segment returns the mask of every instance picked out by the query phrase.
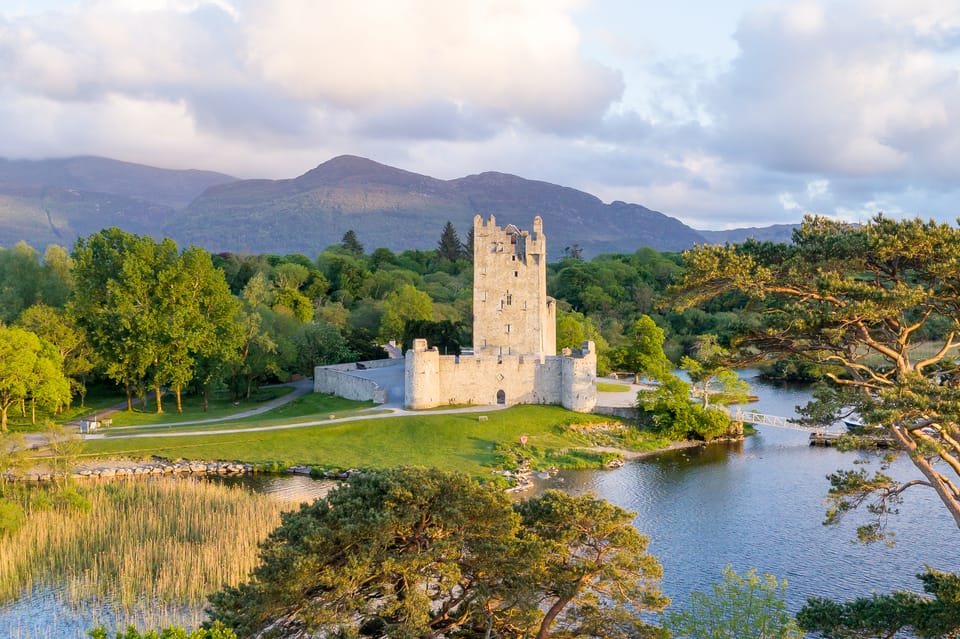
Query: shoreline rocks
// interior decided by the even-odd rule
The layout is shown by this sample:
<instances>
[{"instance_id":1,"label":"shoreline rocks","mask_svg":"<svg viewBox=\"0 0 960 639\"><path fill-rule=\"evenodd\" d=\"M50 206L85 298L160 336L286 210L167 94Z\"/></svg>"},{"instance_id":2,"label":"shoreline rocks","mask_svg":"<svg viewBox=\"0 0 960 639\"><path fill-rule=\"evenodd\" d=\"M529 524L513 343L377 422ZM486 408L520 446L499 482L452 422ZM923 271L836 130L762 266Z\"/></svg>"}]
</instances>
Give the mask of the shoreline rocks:
<instances>
[{"instance_id":1,"label":"shoreline rocks","mask_svg":"<svg viewBox=\"0 0 960 639\"><path fill-rule=\"evenodd\" d=\"M196 475L238 476L257 472L256 466L248 463L222 461L202 462L181 460L172 462L156 460L155 461L118 464L107 464L80 468L69 474L74 479L110 479L134 477ZM42 482L51 481L53 477L52 473L45 471L31 471L18 478L23 481Z\"/></svg>"}]
</instances>

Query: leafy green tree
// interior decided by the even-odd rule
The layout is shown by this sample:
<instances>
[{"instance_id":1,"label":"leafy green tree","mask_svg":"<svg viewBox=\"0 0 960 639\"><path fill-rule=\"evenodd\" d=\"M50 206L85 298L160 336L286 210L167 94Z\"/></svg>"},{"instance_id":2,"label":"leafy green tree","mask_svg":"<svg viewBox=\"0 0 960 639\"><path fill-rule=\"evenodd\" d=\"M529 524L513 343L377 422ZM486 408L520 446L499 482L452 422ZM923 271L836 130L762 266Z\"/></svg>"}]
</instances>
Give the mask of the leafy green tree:
<instances>
[{"instance_id":1,"label":"leafy green tree","mask_svg":"<svg viewBox=\"0 0 960 639\"><path fill-rule=\"evenodd\" d=\"M438 243L437 254L440 259L449 262L455 262L464 256L464 249L460 239L451 221L448 220L443 229Z\"/></svg>"},{"instance_id":2,"label":"leafy green tree","mask_svg":"<svg viewBox=\"0 0 960 639\"><path fill-rule=\"evenodd\" d=\"M274 292L273 299L272 309L276 312L289 315L296 318L301 323L308 323L313 319L314 311L313 305L309 298L294 288L282 288Z\"/></svg>"},{"instance_id":3,"label":"leafy green tree","mask_svg":"<svg viewBox=\"0 0 960 639\"><path fill-rule=\"evenodd\" d=\"M273 270L273 281L278 288L299 290L306 282L310 276L310 270L302 264L296 263L284 263L276 266Z\"/></svg>"},{"instance_id":4,"label":"leafy green tree","mask_svg":"<svg viewBox=\"0 0 960 639\"><path fill-rule=\"evenodd\" d=\"M681 368L686 371L693 385L693 393L700 398L704 408L708 408L711 402L722 405L748 402L749 386L739 378L736 372L729 365L729 351L718 344L715 335L703 335L695 341L694 357L683 356L680 363Z\"/></svg>"},{"instance_id":5,"label":"leafy green tree","mask_svg":"<svg viewBox=\"0 0 960 639\"><path fill-rule=\"evenodd\" d=\"M192 381L197 371L197 358L225 358L224 347L235 347L239 340L234 339L234 326L240 305L233 297L222 272L214 267L209 253L197 247L191 247L181 253L174 264L159 276L159 286L166 292L159 301L159 313L164 320L158 335L158 363L160 370L160 381L174 389L178 414L182 411L182 389Z\"/></svg>"},{"instance_id":6,"label":"leafy green tree","mask_svg":"<svg viewBox=\"0 0 960 639\"><path fill-rule=\"evenodd\" d=\"M23 310L36 303L41 301L41 290L42 272L38 252L21 240L11 249L0 249L0 322L12 323Z\"/></svg>"},{"instance_id":7,"label":"leafy green tree","mask_svg":"<svg viewBox=\"0 0 960 639\"><path fill-rule=\"evenodd\" d=\"M353 361L357 361L357 355L350 347L346 339L337 327L324 321L315 321L303 325L295 338L297 358L296 370L303 375L313 376L314 367L319 366Z\"/></svg>"},{"instance_id":8,"label":"leafy green tree","mask_svg":"<svg viewBox=\"0 0 960 639\"><path fill-rule=\"evenodd\" d=\"M332 290L331 295L336 294L336 298L343 300L356 298L364 287L366 280L372 275L362 260L352 254L338 254L330 252L324 252L318 258L318 265L325 277L329 281Z\"/></svg>"},{"instance_id":9,"label":"leafy green tree","mask_svg":"<svg viewBox=\"0 0 960 639\"><path fill-rule=\"evenodd\" d=\"M85 333L72 318L50 306L39 304L30 307L20 315L19 324L55 347L63 364L64 375L70 380L71 392L79 394L82 406L86 390L86 378L93 371L96 355L86 337ZM67 409L70 405L68 397Z\"/></svg>"},{"instance_id":10,"label":"leafy green tree","mask_svg":"<svg viewBox=\"0 0 960 639\"><path fill-rule=\"evenodd\" d=\"M40 298L44 304L60 309L65 306L73 290L74 280L72 270L72 261L67 250L61 246L50 244L44 252L40 287Z\"/></svg>"},{"instance_id":11,"label":"leafy green tree","mask_svg":"<svg viewBox=\"0 0 960 639\"><path fill-rule=\"evenodd\" d=\"M69 384L63 374L62 365L54 348L49 344L41 340L36 334L21 328L0 325L0 432L7 433L8 413L11 406L20 404L29 400L54 407L60 403L66 403L69 395Z\"/></svg>"},{"instance_id":12,"label":"leafy green tree","mask_svg":"<svg viewBox=\"0 0 960 639\"><path fill-rule=\"evenodd\" d=\"M431 320L433 313L433 304L431 298L425 293L410 285L405 285L387 297L384 303L384 309L380 324L379 336L385 342L391 339L400 339L403 333L404 323L410 320Z\"/></svg>"},{"instance_id":13,"label":"leafy green tree","mask_svg":"<svg viewBox=\"0 0 960 639\"><path fill-rule=\"evenodd\" d=\"M731 421L726 412L712 408L706 408L690 400L691 389L689 384L670 372L659 379L659 383L652 389L645 389L638 392L638 407L649 416L654 430L675 439L690 439L709 440L726 435L731 429Z\"/></svg>"},{"instance_id":14,"label":"leafy green tree","mask_svg":"<svg viewBox=\"0 0 960 639\"><path fill-rule=\"evenodd\" d=\"M948 638L960 635L960 575L941 572L929 568L917 576L923 583L924 596L910 591L897 591L887 594L876 594L846 602L838 602L818 597L810 598L797 615L798 626L815 636L830 639L892 638L906 632L922 639Z\"/></svg>"},{"instance_id":15,"label":"leafy green tree","mask_svg":"<svg viewBox=\"0 0 960 639\"><path fill-rule=\"evenodd\" d=\"M664 354L663 345L665 340L664 331L647 315L642 315L634 324L632 328L632 338L625 350L622 360L625 367L634 374L634 384L639 383L640 374L657 379L661 379L671 374L672 365Z\"/></svg>"},{"instance_id":16,"label":"leafy green tree","mask_svg":"<svg viewBox=\"0 0 960 639\"><path fill-rule=\"evenodd\" d=\"M748 297L753 305L766 309L760 327L746 331L741 340L743 359L749 361L795 356L833 369L825 374L843 392L832 394L829 407L836 417L855 410L867 424L883 427L923 475L923 480L906 482L864 481L858 486L844 481L848 494L834 494L840 506L867 501L877 516L874 539L882 536L883 518L908 487L932 487L960 528L960 369L956 355L960 346L960 232L955 226L917 219L894 221L880 215L862 226L807 216L789 246L701 246L686 254L687 271L675 294L680 309L733 293ZM948 330L936 340L934 353L917 349L931 323Z\"/></svg>"},{"instance_id":17,"label":"leafy green tree","mask_svg":"<svg viewBox=\"0 0 960 639\"><path fill-rule=\"evenodd\" d=\"M69 308L70 313L85 331L105 373L124 388L127 396L127 409L133 411L133 392L143 384L148 368L153 362L149 336L153 330L149 312L151 298L146 288L145 277L134 277L136 259L129 259L141 246L140 253L156 243L151 239L138 237L116 228L110 228L77 240L73 251L74 271L76 282L75 294ZM140 267L148 270L153 267L141 261Z\"/></svg>"},{"instance_id":18,"label":"leafy green tree","mask_svg":"<svg viewBox=\"0 0 960 639\"><path fill-rule=\"evenodd\" d=\"M242 299L250 306L254 308L259 306L268 307L272 306L273 300L273 289L267 276L263 273L255 273L248 281L241 293Z\"/></svg>"},{"instance_id":19,"label":"leafy green tree","mask_svg":"<svg viewBox=\"0 0 960 639\"><path fill-rule=\"evenodd\" d=\"M664 627L669 629L675 639L799 639L804 636L785 606L786 581L780 582L771 575L758 576L753 568L742 577L728 565L723 572L723 582L713 585L710 594L695 592L691 593L689 606L679 611L670 611L664 615Z\"/></svg>"},{"instance_id":20,"label":"leafy green tree","mask_svg":"<svg viewBox=\"0 0 960 639\"><path fill-rule=\"evenodd\" d=\"M427 319L413 319L405 321L402 337L400 343L404 350L412 347L414 339L426 339L430 347L437 347L442 355L459 355L461 351L461 346L464 342L462 326L449 320L435 321Z\"/></svg>"},{"instance_id":21,"label":"leafy green tree","mask_svg":"<svg viewBox=\"0 0 960 639\"><path fill-rule=\"evenodd\" d=\"M646 541L631 524L632 514L593 498L551 493L516 507L496 488L476 483L462 475L418 468L369 472L332 491L327 497L283 516L283 524L262 544L260 565L253 571L250 581L211 596L210 619L235 628L242 637L257 635L267 629L278 636L313 633L323 636L420 638L443 637L658 637L661 631L644 624L639 616L644 610L659 610L666 602L656 589L661 567L646 551Z\"/></svg>"}]
</instances>

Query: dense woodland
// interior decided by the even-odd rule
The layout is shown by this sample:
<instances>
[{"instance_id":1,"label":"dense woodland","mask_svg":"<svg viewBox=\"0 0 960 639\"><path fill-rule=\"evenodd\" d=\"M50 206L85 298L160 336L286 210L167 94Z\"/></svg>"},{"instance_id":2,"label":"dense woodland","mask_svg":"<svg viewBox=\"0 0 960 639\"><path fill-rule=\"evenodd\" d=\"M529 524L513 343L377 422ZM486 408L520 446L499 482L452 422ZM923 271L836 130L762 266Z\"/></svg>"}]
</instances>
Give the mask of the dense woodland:
<instances>
[{"instance_id":1,"label":"dense woodland","mask_svg":"<svg viewBox=\"0 0 960 639\"><path fill-rule=\"evenodd\" d=\"M126 394L128 402L155 400L156 410L164 410L164 393L171 392L178 409L183 393L206 397L213 389L228 388L234 397L249 396L261 383L312 374L313 366L386 357L381 345L392 339L405 346L413 337L422 336L449 353L471 344L472 270L472 231L462 239L450 223L439 230L436 250L394 252L384 248L367 250L353 231L315 257L298 254L274 255L210 254L196 246L182 249L169 239L160 241L111 228L80 239L71 249L50 245L42 253L23 243L0 251L0 347L20 353L0 379L0 408L5 424L9 408L21 416L54 413L83 398L87 387L96 383L115 385ZM598 342L601 372L638 369L630 356L630 345L636 342L637 320L648 314L665 330L664 349L676 363L702 333L729 335L741 316L720 306L706 310L694 308L676 314L662 305L666 289L682 273L681 256L644 248L631 255L602 255L586 262L576 246L566 248L562 261L549 265L548 291L558 299L558 348L580 345L586 338Z\"/></svg>"}]
</instances>

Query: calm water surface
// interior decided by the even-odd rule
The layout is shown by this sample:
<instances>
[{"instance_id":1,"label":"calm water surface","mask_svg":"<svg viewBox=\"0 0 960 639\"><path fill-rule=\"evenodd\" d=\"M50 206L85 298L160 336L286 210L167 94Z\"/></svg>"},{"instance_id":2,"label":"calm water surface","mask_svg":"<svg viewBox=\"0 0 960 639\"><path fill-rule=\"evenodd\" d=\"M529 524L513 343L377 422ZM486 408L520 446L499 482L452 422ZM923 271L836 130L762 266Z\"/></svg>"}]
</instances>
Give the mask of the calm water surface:
<instances>
[{"instance_id":1,"label":"calm water surface","mask_svg":"<svg viewBox=\"0 0 960 639\"><path fill-rule=\"evenodd\" d=\"M753 567L788 581L788 601L795 612L810 595L844 598L897 588L921 590L915 575L926 565L949 571L960 571L960 533L931 490L920 488L910 491L898 515L890 519L889 529L896 532L896 546L854 544L856 526L867 521L857 514L837 526L822 526L828 473L838 468L864 467L853 462L871 462L867 468L879 467L872 453L841 453L831 448L809 447L807 433L761 426L760 432L743 443L677 451L630 463L615 472L567 472L564 484L570 492L592 492L637 513L636 527L650 538L650 552L659 557L664 569L663 590L676 602L684 602L692 590L704 591L721 578L722 568L729 563L740 572ZM761 402L750 406L761 412L793 417L795 405L807 402L809 393L750 381ZM901 459L887 471L891 476L907 479L921 476L908 460Z\"/></svg>"},{"instance_id":2,"label":"calm water surface","mask_svg":"<svg viewBox=\"0 0 960 639\"><path fill-rule=\"evenodd\" d=\"M729 564L742 573L752 567L788 581L788 602L795 612L810 595L845 598L898 588L920 590L915 576L926 565L949 571L960 570L960 533L930 490L914 489L907 497L899 515L891 519L890 528L896 532L896 546L877 544L866 546L854 543L856 526L866 520L856 516L838 526L822 527L827 473L840 468L862 467L853 462L869 462L868 467L877 467L874 454L841 453L833 449L809 447L807 433L760 426L760 432L743 443L677 451L629 463L617 471L564 472L562 482L546 482L539 487L558 486L575 493L592 492L637 513L636 526L650 538L650 551L659 558L664 568L663 591L677 603L684 603L692 590L704 591L721 578L722 567ZM57 596L42 592L34 597L0 609L0 636L21 639L37 637L84 637L93 619L110 622L110 610L76 612L57 606ZM254 490L275 494L294 503L325 494L332 484L302 477L278 478L258 476L242 480ZM809 394L802 390L773 386L750 380L761 400L750 408L770 414L793 416L795 405L808 401ZM887 473L906 480L920 475L909 462L901 459ZM200 612L181 613L181 623L195 624Z\"/></svg>"}]
</instances>

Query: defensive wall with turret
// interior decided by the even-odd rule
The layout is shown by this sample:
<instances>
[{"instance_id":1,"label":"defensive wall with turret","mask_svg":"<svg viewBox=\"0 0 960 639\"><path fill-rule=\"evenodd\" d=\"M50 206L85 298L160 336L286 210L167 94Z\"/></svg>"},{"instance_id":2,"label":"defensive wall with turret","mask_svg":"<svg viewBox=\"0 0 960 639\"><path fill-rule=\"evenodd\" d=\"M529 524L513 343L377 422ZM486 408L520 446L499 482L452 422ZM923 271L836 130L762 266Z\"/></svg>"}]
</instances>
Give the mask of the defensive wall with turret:
<instances>
[{"instance_id":1,"label":"defensive wall with turret","mask_svg":"<svg viewBox=\"0 0 960 639\"><path fill-rule=\"evenodd\" d=\"M524 231L511 224L501 229L492 215L486 222L478 214L474 220L474 238L473 353L456 356L441 356L436 348L429 348L426 340L417 339L405 355L405 406L414 410L454 404L558 404L577 412L590 412L596 404L596 350L593 342L585 342L580 349L565 349L561 355L556 355L556 301L546 294L546 242L540 216L534 218L532 232Z\"/></svg>"}]
</instances>

